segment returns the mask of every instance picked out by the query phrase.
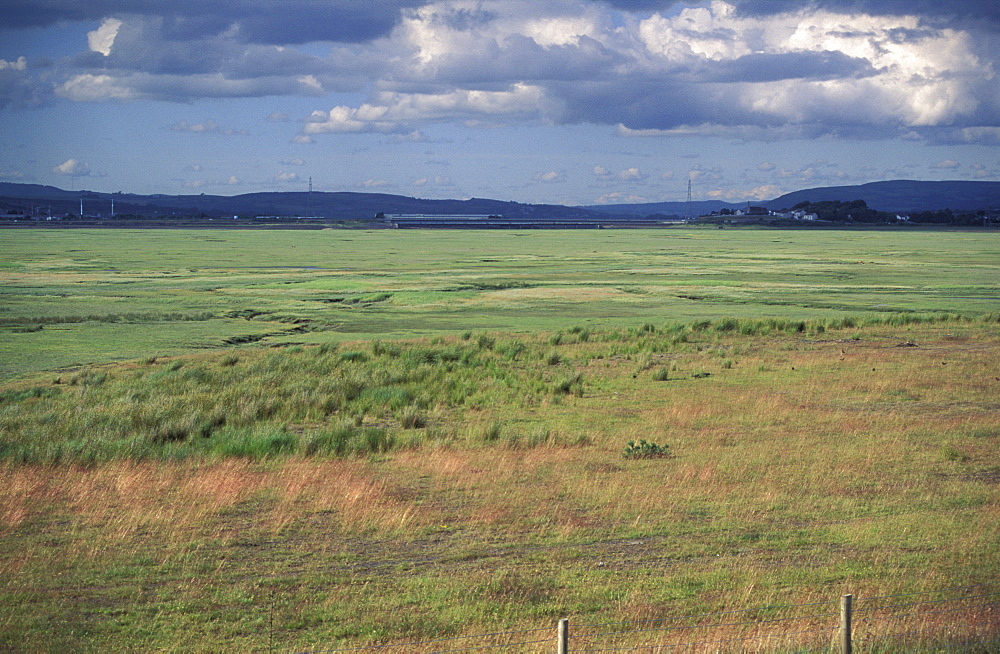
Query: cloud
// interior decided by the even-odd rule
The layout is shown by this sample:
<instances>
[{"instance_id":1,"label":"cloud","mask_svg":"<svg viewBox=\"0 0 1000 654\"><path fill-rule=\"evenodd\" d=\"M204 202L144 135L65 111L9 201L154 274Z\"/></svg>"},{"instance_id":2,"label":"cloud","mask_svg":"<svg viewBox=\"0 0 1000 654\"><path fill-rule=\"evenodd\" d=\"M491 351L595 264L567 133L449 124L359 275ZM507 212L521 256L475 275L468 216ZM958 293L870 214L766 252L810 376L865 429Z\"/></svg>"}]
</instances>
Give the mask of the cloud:
<instances>
[{"instance_id":1,"label":"cloud","mask_svg":"<svg viewBox=\"0 0 1000 654\"><path fill-rule=\"evenodd\" d=\"M533 178L535 182L550 183L566 182L566 177L563 172L553 171L549 171L547 172L535 174Z\"/></svg>"},{"instance_id":2,"label":"cloud","mask_svg":"<svg viewBox=\"0 0 1000 654\"><path fill-rule=\"evenodd\" d=\"M109 100L117 100L122 101L133 100L139 97L136 91L120 80L109 75L96 75L87 73L74 76L59 86L54 90L56 95L75 101L99 102Z\"/></svg>"},{"instance_id":3,"label":"cloud","mask_svg":"<svg viewBox=\"0 0 1000 654\"><path fill-rule=\"evenodd\" d=\"M620 192L614 192L602 195L596 199L596 204L637 204L650 202L647 198L641 196L628 194Z\"/></svg>"},{"instance_id":4,"label":"cloud","mask_svg":"<svg viewBox=\"0 0 1000 654\"><path fill-rule=\"evenodd\" d=\"M537 115L542 93L538 87L520 83L516 83L502 90L457 89L438 94L381 92L377 95L375 103L366 103L354 108L347 106L336 106L328 112L315 111L305 119L303 134L312 135L331 133L409 133L414 123L454 120L466 116L488 116L492 115L513 116Z\"/></svg>"},{"instance_id":5,"label":"cloud","mask_svg":"<svg viewBox=\"0 0 1000 654\"><path fill-rule=\"evenodd\" d=\"M70 158L61 164L52 168L52 172L56 174L76 177L85 176L89 176L91 172L90 166L86 163Z\"/></svg>"},{"instance_id":6,"label":"cloud","mask_svg":"<svg viewBox=\"0 0 1000 654\"><path fill-rule=\"evenodd\" d=\"M377 188L383 188L391 186L389 182L385 180L368 179L356 185L360 188L370 189Z\"/></svg>"},{"instance_id":7,"label":"cloud","mask_svg":"<svg viewBox=\"0 0 1000 654\"><path fill-rule=\"evenodd\" d=\"M730 201L753 200L765 200L774 198L779 196L784 192L781 188L775 185L763 185L750 189L739 189L735 188L725 189L717 189L709 191L705 194L708 198Z\"/></svg>"},{"instance_id":8,"label":"cloud","mask_svg":"<svg viewBox=\"0 0 1000 654\"><path fill-rule=\"evenodd\" d=\"M26 177L24 173L16 170L0 170L0 180L5 181L16 182L23 181Z\"/></svg>"},{"instance_id":9,"label":"cloud","mask_svg":"<svg viewBox=\"0 0 1000 654\"><path fill-rule=\"evenodd\" d=\"M278 173L274 176L274 180L278 182L285 183L289 183L301 181L300 176L296 173L288 173L283 171Z\"/></svg>"},{"instance_id":10,"label":"cloud","mask_svg":"<svg viewBox=\"0 0 1000 654\"><path fill-rule=\"evenodd\" d=\"M848 2L841 0L810 0L813 6L833 13L906 16L911 15L919 15L931 18L941 18L951 22L960 19L986 20L995 22L1000 20L1000 9L993 0L962 0L958 2L943 2L939 0L852 0ZM803 4L801 0L739 0L736 9L738 15L753 16L767 16L796 11Z\"/></svg>"},{"instance_id":11,"label":"cloud","mask_svg":"<svg viewBox=\"0 0 1000 654\"><path fill-rule=\"evenodd\" d=\"M932 165L930 167L934 169L953 170L959 168L960 164L956 161L950 159L946 159Z\"/></svg>"},{"instance_id":12,"label":"cloud","mask_svg":"<svg viewBox=\"0 0 1000 654\"><path fill-rule=\"evenodd\" d=\"M626 182L643 181L649 176L643 173L636 167L632 167L616 172L614 172L602 166L595 166L592 170L593 174L599 179L603 181L611 181Z\"/></svg>"},{"instance_id":13,"label":"cloud","mask_svg":"<svg viewBox=\"0 0 1000 654\"><path fill-rule=\"evenodd\" d=\"M995 56L979 47L984 35L947 27L927 27L920 16L882 12L846 14L823 3L790 3L781 12L737 11L737 5L719 1L673 13L614 13L609 4L549 3L543 5L512 0L478 3L479 12L462 13L457 3L437 2L407 13L393 35L412 55L398 59L393 74L382 79L379 103L337 107L329 119L315 121L307 134L393 130L439 120L502 122L505 117L563 123L582 122L617 125L620 134L631 136L714 135L756 140L815 137L824 134L883 138L895 128L920 130L942 125L986 126L997 121L998 105L991 82ZM477 103L456 101L468 92L492 93L515 86L532 91L513 102ZM378 120L358 120L358 114L379 107Z\"/></svg>"},{"instance_id":14,"label":"cloud","mask_svg":"<svg viewBox=\"0 0 1000 654\"><path fill-rule=\"evenodd\" d=\"M184 182L183 186L186 188L198 189L210 186L239 186L243 184L242 180L235 176L234 174L225 179L212 181L210 180L200 179L192 180Z\"/></svg>"},{"instance_id":15,"label":"cloud","mask_svg":"<svg viewBox=\"0 0 1000 654\"><path fill-rule=\"evenodd\" d=\"M247 130L242 130L224 129L212 120L199 123L191 124L183 120L170 126L171 131L180 132L185 132L197 134L238 135L248 135Z\"/></svg>"},{"instance_id":16,"label":"cloud","mask_svg":"<svg viewBox=\"0 0 1000 654\"><path fill-rule=\"evenodd\" d=\"M924 131L923 135L930 142L937 145L962 145L975 144L989 146L995 146L1000 145L1000 127L990 126L969 126L971 127L945 128Z\"/></svg>"},{"instance_id":17,"label":"cloud","mask_svg":"<svg viewBox=\"0 0 1000 654\"><path fill-rule=\"evenodd\" d=\"M319 41L362 42L386 35L399 20L401 9L422 4L422 0L380 0L376 2L358 2L354 0L283 0L279 2L261 2L257 0L228 0L224 2L205 2L201 0L173 0L169 2L145 2L133 0L5 0L5 24L14 29L42 27L73 21L95 21L113 15L120 18L126 16L155 17L163 19L170 34L201 36L225 32L242 42L277 44Z\"/></svg>"},{"instance_id":18,"label":"cloud","mask_svg":"<svg viewBox=\"0 0 1000 654\"><path fill-rule=\"evenodd\" d=\"M0 107L15 104L28 106L39 104L50 93L49 88L29 72L29 60L24 56L20 56L16 59L10 61L0 58Z\"/></svg>"},{"instance_id":19,"label":"cloud","mask_svg":"<svg viewBox=\"0 0 1000 654\"><path fill-rule=\"evenodd\" d=\"M27 67L27 61L24 56L20 56L16 61L8 61L4 59L0 59L0 70L24 71Z\"/></svg>"},{"instance_id":20,"label":"cloud","mask_svg":"<svg viewBox=\"0 0 1000 654\"><path fill-rule=\"evenodd\" d=\"M396 134L390 137L387 141L389 143L421 143L428 142L429 139L419 130L415 130L404 134Z\"/></svg>"},{"instance_id":21,"label":"cloud","mask_svg":"<svg viewBox=\"0 0 1000 654\"><path fill-rule=\"evenodd\" d=\"M88 35L88 50L56 62L44 74L16 61L0 65L0 104L35 101L50 94L66 100L93 102L151 100L190 102L202 99L280 96L322 97L333 92L361 93L361 101L322 106L305 118L296 142L308 143L326 134L389 134L399 143L433 122L492 127L520 122L609 125L623 136L716 136L749 141L820 137L923 139L933 143L996 143L1000 119L1000 95L996 94L1000 24L995 3L875 0L801 2L738 0L689 3L612 0L389 0L365 3L348 0L261 2L255 0L143 2L136 0L8 0L4 8L8 30L73 21L100 22ZM285 122L288 113L276 110L267 119ZM325 55L304 43L327 42Z\"/></svg>"},{"instance_id":22,"label":"cloud","mask_svg":"<svg viewBox=\"0 0 1000 654\"><path fill-rule=\"evenodd\" d=\"M413 181L411 185L420 188L429 186L442 187L453 187L454 185L450 177L444 176L435 176L432 178L423 177Z\"/></svg>"},{"instance_id":23,"label":"cloud","mask_svg":"<svg viewBox=\"0 0 1000 654\"><path fill-rule=\"evenodd\" d=\"M110 55L113 46L119 30L123 22L115 18L105 18L98 29L87 33L88 43L91 50L106 56Z\"/></svg>"}]
</instances>

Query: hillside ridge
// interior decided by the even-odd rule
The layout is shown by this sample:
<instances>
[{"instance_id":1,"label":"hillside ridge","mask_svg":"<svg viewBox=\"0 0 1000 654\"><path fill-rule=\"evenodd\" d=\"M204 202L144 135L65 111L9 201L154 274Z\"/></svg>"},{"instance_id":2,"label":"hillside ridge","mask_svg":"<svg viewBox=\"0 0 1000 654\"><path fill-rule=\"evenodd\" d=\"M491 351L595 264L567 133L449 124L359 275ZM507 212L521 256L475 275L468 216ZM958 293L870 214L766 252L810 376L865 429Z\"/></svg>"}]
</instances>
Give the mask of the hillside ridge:
<instances>
[{"instance_id":1,"label":"hillside ridge","mask_svg":"<svg viewBox=\"0 0 1000 654\"><path fill-rule=\"evenodd\" d=\"M851 186L821 187L796 191L765 201L732 203L719 200L578 206L523 203L483 198L455 199L425 199L393 194L354 192L258 192L229 196L201 194L191 195L104 193L86 190L70 191L47 185L0 182L0 209L11 210L24 203L50 204L54 213L78 213L81 199L86 213L108 213L113 199L116 214L131 213L145 215L203 214L207 216L258 216L262 215L305 216L336 220L370 220L380 213L422 214L433 215L458 214L502 215L508 218L579 220L594 220L611 216L624 219L657 215L686 217L753 205L773 209L788 209L802 202L849 201L864 200L870 208L881 211L898 212L950 210L959 211L1000 209L1000 182L891 180Z\"/></svg>"}]
</instances>

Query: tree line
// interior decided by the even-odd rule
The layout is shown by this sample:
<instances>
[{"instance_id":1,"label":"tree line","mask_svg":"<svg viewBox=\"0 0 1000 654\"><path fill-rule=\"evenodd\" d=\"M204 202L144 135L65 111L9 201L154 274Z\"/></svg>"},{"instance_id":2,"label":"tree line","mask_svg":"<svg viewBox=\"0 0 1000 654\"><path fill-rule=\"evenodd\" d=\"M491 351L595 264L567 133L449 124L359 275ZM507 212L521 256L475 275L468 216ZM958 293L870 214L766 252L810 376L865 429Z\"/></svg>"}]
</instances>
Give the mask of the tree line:
<instances>
[{"instance_id":1,"label":"tree line","mask_svg":"<svg viewBox=\"0 0 1000 654\"><path fill-rule=\"evenodd\" d=\"M982 209L975 211L955 212L950 209L908 212L904 215L893 212L880 211L869 207L865 201L860 199L846 202L840 201L801 202L792 207L793 210L815 213L820 220L837 222L880 223L896 223L901 215L911 223L930 224L981 225L985 222L998 220L997 213Z\"/></svg>"}]
</instances>

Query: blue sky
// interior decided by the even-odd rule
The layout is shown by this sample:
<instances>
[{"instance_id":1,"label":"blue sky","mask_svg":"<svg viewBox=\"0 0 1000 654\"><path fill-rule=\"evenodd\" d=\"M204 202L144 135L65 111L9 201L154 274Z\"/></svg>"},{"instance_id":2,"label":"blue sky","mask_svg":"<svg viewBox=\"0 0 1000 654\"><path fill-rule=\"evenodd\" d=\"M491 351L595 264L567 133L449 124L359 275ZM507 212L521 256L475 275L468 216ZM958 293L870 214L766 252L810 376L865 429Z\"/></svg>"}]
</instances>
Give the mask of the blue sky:
<instances>
[{"instance_id":1,"label":"blue sky","mask_svg":"<svg viewBox=\"0 0 1000 654\"><path fill-rule=\"evenodd\" d=\"M695 199L763 200L803 188L896 179L1000 180L1000 11L993 0L720 1L616 0L233 0L5 0L0 29L0 180L111 192L232 194L307 189L310 176L315 190L383 192L429 198L483 198L577 205L684 200L690 178Z\"/></svg>"}]
</instances>

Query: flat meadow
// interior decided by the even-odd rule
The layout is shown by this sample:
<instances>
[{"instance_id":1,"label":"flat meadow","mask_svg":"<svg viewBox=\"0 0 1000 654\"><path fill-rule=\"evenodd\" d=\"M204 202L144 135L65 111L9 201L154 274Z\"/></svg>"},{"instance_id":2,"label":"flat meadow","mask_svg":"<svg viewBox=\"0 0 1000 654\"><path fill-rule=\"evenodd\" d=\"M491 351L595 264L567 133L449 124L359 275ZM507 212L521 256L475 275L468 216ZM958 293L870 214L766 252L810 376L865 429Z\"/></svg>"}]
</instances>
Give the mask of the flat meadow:
<instances>
[{"instance_id":1,"label":"flat meadow","mask_svg":"<svg viewBox=\"0 0 1000 654\"><path fill-rule=\"evenodd\" d=\"M553 651L556 620L569 618L577 651L640 648L644 651L825 651L834 641L840 595L856 597L856 648L873 653L960 646L989 652L1000 640L997 582L1000 556L1000 235L988 232L678 230L561 232L40 230L0 231L0 469L0 648L15 650L327 651L383 645L382 651Z\"/></svg>"}]
</instances>

